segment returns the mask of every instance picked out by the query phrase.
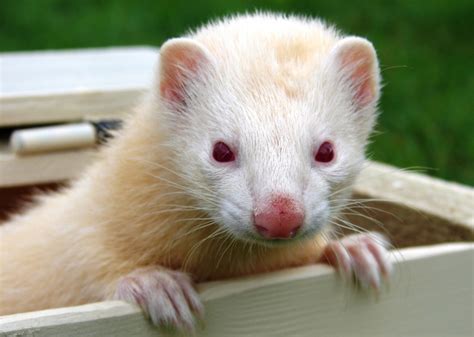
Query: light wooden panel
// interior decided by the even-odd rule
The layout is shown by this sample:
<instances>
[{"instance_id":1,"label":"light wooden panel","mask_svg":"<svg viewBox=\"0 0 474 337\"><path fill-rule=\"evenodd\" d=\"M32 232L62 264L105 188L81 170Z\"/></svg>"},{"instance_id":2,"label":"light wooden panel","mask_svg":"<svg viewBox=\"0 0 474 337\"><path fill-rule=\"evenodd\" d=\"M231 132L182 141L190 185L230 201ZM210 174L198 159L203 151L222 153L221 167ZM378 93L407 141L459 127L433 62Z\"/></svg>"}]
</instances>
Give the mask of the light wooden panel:
<instances>
[{"instance_id":1,"label":"light wooden panel","mask_svg":"<svg viewBox=\"0 0 474 337\"><path fill-rule=\"evenodd\" d=\"M238 280L205 284L199 288L206 307L206 328L199 331L198 336L273 336L473 336L473 270L474 244L450 244L407 249L392 253L392 257L397 266L390 289L382 292L378 297L347 287L328 266L307 266ZM0 317L0 336L164 336L148 324L137 308L122 302L105 302L89 305Z\"/></svg>"},{"instance_id":2,"label":"light wooden panel","mask_svg":"<svg viewBox=\"0 0 474 337\"><path fill-rule=\"evenodd\" d=\"M367 162L367 164L358 178L354 188L357 193L364 194L370 196L377 196L378 199L389 200L395 203L427 213L448 220L453 223L471 227L474 231L474 190L472 187L429 177L429 176L404 170L384 164L375 162Z\"/></svg>"},{"instance_id":3,"label":"light wooden panel","mask_svg":"<svg viewBox=\"0 0 474 337\"><path fill-rule=\"evenodd\" d=\"M0 187L8 187L56 182L60 182L68 180L81 174L88 165L92 163L98 153L93 149L57 152L53 152L45 154L24 156L19 156L9 153L0 153Z\"/></svg>"},{"instance_id":4,"label":"light wooden panel","mask_svg":"<svg viewBox=\"0 0 474 337\"><path fill-rule=\"evenodd\" d=\"M29 124L61 122L89 118L98 118L124 115L132 108L143 90L149 87L152 82L155 64L158 58L158 49L150 47L133 47L129 48L109 48L43 52L0 53L0 127Z\"/></svg>"}]
</instances>

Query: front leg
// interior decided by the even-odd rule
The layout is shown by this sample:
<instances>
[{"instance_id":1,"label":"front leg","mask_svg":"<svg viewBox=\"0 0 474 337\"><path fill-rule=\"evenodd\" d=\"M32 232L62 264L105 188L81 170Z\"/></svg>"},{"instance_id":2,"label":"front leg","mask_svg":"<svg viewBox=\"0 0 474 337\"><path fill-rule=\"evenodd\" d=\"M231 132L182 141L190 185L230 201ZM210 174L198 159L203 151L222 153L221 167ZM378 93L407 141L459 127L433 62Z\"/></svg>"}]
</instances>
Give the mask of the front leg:
<instances>
[{"instance_id":1,"label":"front leg","mask_svg":"<svg viewBox=\"0 0 474 337\"><path fill-rule=\"evenodd\" d=\"M140 268L125 276L120 279L116 288L115 299L123 300L130 303L139 305L145 313L152 321L155 325L167 327L172 327L176 329L189 332L194 330L195 324L195 316L202 319L203 313L203 306L197 293L194 288L190 277L185 273L166 269L158 266L152 267Z\"/></svg>"},{"instance_id":2,"label":"front leg","mask_svg":"<svg viewBox=\"0 0 474 337\"><path fill-rule=\"evenodd\" d=\"M372 288L378 291L383 280L388 281L391 275L393 267L388 255L387 247L389 243L383 236L377 233L372 232L368 233L350 235L339 240L331 241L326 246L320 262L327 263L337 268L338 272L347 278L351 277L355 277L356 281L364 288Z\"/></svg>"}]
</instances>

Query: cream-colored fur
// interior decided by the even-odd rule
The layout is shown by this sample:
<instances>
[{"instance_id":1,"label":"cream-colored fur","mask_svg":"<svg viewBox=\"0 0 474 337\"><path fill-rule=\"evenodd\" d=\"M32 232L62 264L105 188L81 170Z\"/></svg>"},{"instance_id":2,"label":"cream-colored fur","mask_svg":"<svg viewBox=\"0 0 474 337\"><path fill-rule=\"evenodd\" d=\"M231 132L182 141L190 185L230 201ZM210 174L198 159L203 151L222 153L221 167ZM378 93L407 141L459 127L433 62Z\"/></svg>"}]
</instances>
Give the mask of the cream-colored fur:
<instances>
[{"instance_id":1,"label":"cream-colored fur","mask_svg":"<svg viewBox=\"0 0 474 337\"><path fill-rule=\"evenodd\" d=\"M328 227L309 230L310 237L293 244L266 246L239 239L238 233L249 229L247 220L234 224L223 215L225 206L215 204L233 197L242 202L240 216L246 220L254 198L264 200L266 191L287 187L286 192L303 196L308 218L321 216L318 204L337 206L344 203L349 187L360 168L367 139L374 122L379 83L377 62L369 43L361 39L348 41L364 52L368 49L369 67L362 75L370 78L371 101L357 111L351 95L354 84L349 75L338 72L337 46L344 38L316 20L258 14L228 19L211 24L187 36L205 48L213 58L212 74L189 86L189 116L182 112L173 112L159 94L157 83L144 98L143 102L129 118L119 136L100 152L98 159L81 177L59 193L39 197L37 204L23 214L14 217L0 228L0 314L5 314L85 303L112 298L119 278L141 267L156 265L188 272L198 281L226 278L314 262L319 259L325 242L319 233ZM240 176L199 164L208 160L212 142L214 137L240 137L240 144L248 147L239 154L248 165ZM312 161L296 144L305 150L324 137L331 137L337 148L337 162L331 168L301 168L303 160ZM303 194L294 179L304 181L309 187ZM250 148L256 139L263 141ZM254 185L244 192L244 186Z\"/></svg>"}]
</instances>

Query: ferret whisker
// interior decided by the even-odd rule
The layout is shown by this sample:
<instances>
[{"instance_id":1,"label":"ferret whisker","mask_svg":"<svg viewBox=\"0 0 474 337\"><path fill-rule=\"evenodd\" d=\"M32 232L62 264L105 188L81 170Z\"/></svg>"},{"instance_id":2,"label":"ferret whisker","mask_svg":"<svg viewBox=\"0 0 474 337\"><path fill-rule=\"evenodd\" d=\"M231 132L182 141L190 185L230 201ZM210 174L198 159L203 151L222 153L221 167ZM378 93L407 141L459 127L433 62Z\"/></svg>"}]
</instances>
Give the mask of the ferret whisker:
<instances>
[{"instance_id":1,"label":"ferret whisker","mask_svg":"<svg viewBox=\"0 0 474 337\"><path fill-rule=\"evenodd\" d=\"M135 223L139 223L143 221L147 220L153 217L153 218L159 215L167 215L168 217L173 215L173 213L178 214L182 212L196 212L196 210L194 209L178 208L173 208L171 209L164 209L156 211L144 213L139 216L135 218Z\"/></svg>"},{"instance_id":2,"label":"ferret whisker","mask_svg":"<svg viewBox=\"0 0 474 337\"><path fill-rule=\"evenodd\" d=\"M160 215L164 215L168 218L172 218L173 214L177 214L177 215L181 213L188 212L191 214L194 212L202 212L206 214L207 214L206 210L202 209L186 208L177 207L173 208L163 209L151 212L149 211L143 212L139 217L138 215L134 221L134 222L139 223L143 221L149 220L156 217ZM158 230L161 228L159 227L153 227L154 230ZM199 218L204 219L208 217L196 217ZM178 221L180 220L179 218Z\"/></svg>"},{"instance_id":3,"label":"ferret whisker","mask_svg":"<svg viewBox=\"0 0 474 337\"><path fill-rule=\"evenodd\" d=\"M368 233L368 230L362 228L362 229L357 228L357 226L356 226L351 223L340 218L336 218L335 220L337 220L335 222L333 221L330 222L331 224L340 228L343 228L359 234L363 234ZM341 221L342 223L342 224L340 223Z\"/></svg>"},{"instance_id":4,"label":"ferret whisker","mask_svg":"<svg viewBox=\"0 0 474 337\"><path fill-rule=\"evenodd\" d=\"M328 261L329 261L328 257L326 253L325 247L321 247L321 246L317 240L315 240L315 243L318 247L322 253L322 256ZM329 244L329 243L331 240L327 237L326 233L322 232L321 233L321 238L325 241L325 245Z\"/></svg>"},{"instance_id":5,"label":"ferret whisker","mask_svg":"<svg viewBox=\"0 0 474 337\"><path fill-rule=\"evenodd\" d=\"M154 175L150 173L147 174L156 179L167 184L167 186L170 186L175 188L181 191L185 191L189 193L189 194L193 194L193 193L189 191L189 186L184 186L174 181L170 181L170 180L160 176ZM212 195L205 192L200 191L198 196L197 194L195 199L204 199L210 203L214 204L214 205L218 206L217 200L216 200L215 196Z\"/></svg>"},{"instance_id":6,"label":"ferret whisker","mask_svg":"<svg viewBox=\"0 0 474 337\"><path fill-rule=\"evenodd\" d=\"M147 160L141 159L137 159L140 160L146 163L165 170L172 174L173 174L185 181L190 182L196 183L194 178L190 177L171 169L168 167L157 162L152 162ZM200 184L200 187L212 194L214 193L211 189L204 185Z\"/></svg>"},{"instance_id":7,"label":"ferret whisker","mask_svg":"<svg viewBox=\"0 0 474 337\"><path fill-rule=\"evenodd\" d=\"M171 181L171 182L158 179L158 182L148 185L146 190L141 190L142 194L147 194L147 192L159 189L161 187L166 187L171 186L178 189L178 191L175 191L161 194L160 196L177 195L183 195L188 196L193 194L193 192L189 191L189 187L182 186L176 182ZM200 197L204 196L208 200L212 200L216 201L218 200L216 196L212 194L206 192L200 191L199 194ZM157 178L154 175L153 178Z\"/></svg>"},{"instance_id":8,"label":"ferret whisker","mask_svg":"<svg viewBox=\"0 0 474 337\"><path fill-rule=\"evenodd\" d=\"M344 223L344 225L341 225L341 224L337 222L333 223L333 224L342 228L345 228L361 234L367 233L371 232L367 230L348 221L341 218L337 218L336 220ZM374 241L378 244L383 247L387 244L390 249L394 249L396 248L391 242L391 241L386 242L385 240L374 237ZM385 234L390 241L391 236L390 233L386 232Z\"/></svg>"},{"instance_id":9,"label":"ferret whisker","mask_svg":"<svg viewBox=\"0 0 474 337\"><path fill-rule=\"evenodd\" d=\"M359 199L361 203L362 206L364 202L373 202L390 203L394 203L394 201L389 199L378 198L361 198L363 199ZM374 207L373 206L374 210L391 215L393 217L401 222L404 222L404 220L398 216L392 213L385 210ZM420 210L413 207L412 211L416 213L418 215L422 217L427 218L427 215Z\"/></svg>"},{"instance_id":10,"label":"ferret whisker","mask_svg":"<svg viewBox=\"0 0 474 337\"><path fill-rule=\"evenodd\" d=\"M337 209L337 214L343 215L350 216L360 217L366 219L375 224L382 229L385 235L389 238L392 237L390 233L386 228L384 224L374 216L370 214L364 214L356 209L361 209L370 213L370 211L383 213L391 216L401 222L404 222L401 218L394 214L383 209L378 208L365 205L362 203L366 200L362 200L362 202L356 201L351 203L348 203ZM334 207L330 210L334 211ZM355 205L353 206L347 206L349 205Z\"/></svg>"},{"instance_id":11,"label":"ferret whisker","mask_svg":"<svg viewBox=\"0 0 474 337\"><path fill-rule=\"evenodd\" d=\"M369 206L364 204L367 202L373 202L388 203L392 203L394 202L388 199L376 198L368 198L366 199L338 199L337 201L342 203L338 205L336 205L330 206L330 210L341 210L345 208L353 206L357 206L371 208L378 211L385 211L382 209L378 208L374 206Z\"/></svg>"},{"instance_id":12,"label":"ferret whisker","mask_svg":"<svg viewBox=\"0 0 474 337\"><path fill-rule=\"evenodd\" d=\"M407 167L390 167L391 171L389 172L380 172L377 176L383 175L384 173L387 174L391 174L395 172L403 172L422 173L426 173L426 171L436 171L437 169L432 167L424 166L409 166ZM368 162L367 165L371 165Z\"/></svg>"},{"instance_id":13,"label":"ferret whisker","mask_svg":"<svg viewBox=\"0 0 474 337\"><path fill-rule=\"evenodd\" d=\"M196 217L194 218L181 218L176 221L177 225L178 224L182 222L194 221L198 222L199 221L213 221L214 223L214 218L210 217Z\"/></svg>"},{"instance_id":14,"label":"ferret whisker","mask_svg":"<svg viewBox=\"0 0 474 337\"><path fill-rule=\"evenodd\" d=\"M350 205L350 202L358 203L369 202L389 202L392 200L385 198L343 198L345 199L340 199L338 200L344 201L348 201Z\"/></svg>"},{"instance_id":15,"label":"ferret whisker","mask_svg":"<svg viewBox=\"0 0 474 337\"><path fill-rule=\"evenodd\" d=\"M398 168L394 168L388 172L381 172L374 175L366 176L361 176L358 178L360 183L365 181L363 180L367 180L395 173L400 172L424 173L428 170L433 170L435 169L429 167L415 166L410 166L412 167ZM337 190L330 194L329 197L331 197L338 194L346 191L349 189L353 189L353 186L350 185L343 188ZM364 166L368 166L371 164L367 161Z\"/></svg>"},{"instance_id":16,"label":"ferret whisker","mask_svg":"<svg viewBox=\"0 0 474 337\"><path fill-rule=\"evenodd\" d=\"M359 216L366 219L371 222L378 226L378 228L380 228L388 238L391 238L391 234L386 228L384 224L380 221L374 218L364 215L360 213L345 213L343 212L339 214L345 216L351 215L354 216ZM364 227L356 226L359 228L363 228ZM352 224L355 226L357 225Z\"/></svg>"},{"instance_id":17,"label":"ferret whisker","mask_svg":"<svg viewBox=\"0 0 474 337\"><path fill-rule=\"evenodd\" d=\"M336 224L338 221L345 223L344 224L354 231L357 231L357 233L369 233L369 230L366 229L360 226L356 225L349 221L340 217L335 217ZM341 227L340 223L337 224L340 228Z\"/></svg>"},{"instance_id":18,"label":"ferret whisker","mask_svg":"<svg viewBox=\"0 0 474 337\"><path fill-rule=\"evenodd\" d=\"M197 200L204 201L214 206L219 207L219 201L216 197L204 194L199 192L191 191L187 190L189 191L177 191L163 194L163 195L158 198L150 200L151 205L152 204L157 204L158 200L165 199L165 197L175 194L176 195L182 195L189 198L190 197L197 201ZM161 186L157 184L156 187L157 187Z\"/></svg>"},{"instance_id":19,"label":"ferret whisker","mask_svg":"<svg viewBox=\"0 0 474 337\"><path fill-rule=\"evenodd\" d=\"M218 248L217 253L217 255L220 255L220 256L215 266L215 270L218 270L221 262L224 257L226 253L234 242L235 242L235 238L231 235L228 235L221 243ZM227 241L229 238L231 242L227 246L222 253L221 255L220 253L220 251L224 243L227 242Z\"/></svg>"},{"instance_id":20,"label":"ferret whisker","mask_svg":"<svg viewBox=\"0 0 474 337\"><path fill-rule=\"evenodd\" d=\"M251 247L252 243L247 240L245 240L244 243L244 249L246 249L248 257L249 256L251 256Z\"/></svg>"},{"instance_id":21,"label":"ferret whisker","mask_svg":"<svg viewBox=\"0 0 474 337\"><path fill-rule=\"evenodd\" d=\"M146 213L144 216L157 215L166 213L179 212L200 212L198 211L204 212L208 212L208 210L203 208L195 208L189 207L191 208L185 207L172 207L174 208L169 208L163 209L156 211Z\"/></svg>"},{"instance_id":22,"label":"ferret whisker","mask_svg":"<svg viewBox=\"0 0 474 337\"><path fill-rule=\"evenodd\" d=\"M338 213L339 214L341 214L341 212L346 212L346 214L351 215L357 216L357 215L361 214L361 216L365 214L361 212L365 212L370 216L376 217L374 216L376 216L375 212L378 212L387 214L393 216L394 218L398 218L392 213L378 208L367 206L360 205L358 206L352 206L346 207L336 210L331 209L330 211L334 211Z\"/></svg>"},{"instance_id":23,"label":"ferret whisker","mask_svg":"<svg viewBox=\"0 0 474 337\"><path fill-rule=\"evenodd\" d=\"M146 159L138 157L133 157L135 158L130 158L131 160L136 161L143 163L148 164L156 168L164 169L166 171L184 180L188 180L188 177L183 174L176 172L178 171L173 170L167 166L155 161L150 161Z\"/></svg>"},{"instance_id":24,"label":"ferret whisker","mask_svg":"<svg viewBox=\"0 0 474 337\"><path fill-rule=\"evenodd\" d=\"M167 207L185 209L202 210L206 210L206 208L194 205L176 204L160 204L160 207Z\"/></svg>"},{"instance_id":25,"label":"ferret whisker","mask_svg":"<svg viewBox=\"0 0 474 337\"><path fill-rule=\"evenodd\" d=\"M164 193L159 197L165 197L171 195L177 195L190 196L197 200L204 200L215 205L219 205L218 204L219 199L215 196L202 191L196 192L198 191L190 190L189 191L189 187L185 188L183 187L177 191L170 192L166 193ZM149 187L151 189L157 190L161 187L168 187L169 185L165 182L159 181L158 183L154 184ZM178 186L174 185L171 187L178 188L176 187ZM167 184L162 184L165 183Z\"/></svg>"},{"instance_id":26,"label":"ferret whisker","mask_svg":"<svg viewBox=\"0 0 474 337\"><path fill-rule=\"evenodd\" d=\"M212 226L216 225L214 221L207 221L209 222L205 222L189 230L186 227L186 230L184 234L178 237L172 239L177 240L181 239L184 237L192 234L209 227Z\"/></svg>"},{"instance_id":27,"label":"ferret whisker","mask_svg":"<svg viewBox=\"0 0 474 337\"><path fill-rule=\"evenodd\" d=\"M381 67L381 72L384 72L388 70L404 68L409 68L409 66L407 65L392 65L394 66L389 66Z\"/></svg>"},{"instance_id":28,"label":"ferret whisker","mask_svg":"<svg viewBox=\"0 0 474 337\"><path fill-rule=\"evenodd\" d=\"M172 181L166 178L147 172L146 174L155 179L158 181L163 182L168 184L165 186L171 186L176 188L179 190L187 191L188 187L182 185L174 181Z\"/></svg>"},{"instance_id":29,"label":"ferret whisker","mask_svg":"<svg viewBox=\"0 0 474 337\"><path fill-rule=\"evenodd\" d=\"M363 218L370 221L378 226L383 229L385 229L385 225L379 220L377 219L361 213L359 212L339 212L339 215L343 215L347 216L350 215Z\"/></svg>"},{"instance_id":30,"label":"ferret whisker","mask_svg":"<svg viewBox=\"0 0 474 337\"><path fill-rule=\"evenodd\" d=\"M198 226L188 231L187 229L183 229L182 231L178 231L175 236L173 236L168 245L170 248L170 250L174 248L177 244L179 244L182 239L207 228L215 225L214 221L210 221L201 224Z\"/></svg>"},{"instance_id":31,"label":"ferret whisker","mask_svg":"<svg viewBox=\"0 0 474 337\"><path fill-rule=\"evenodd\" d=\"M172 191L174 192L160 193L157 198L153 198L151 201L154 203L167 197L172 196L182 196L186 197L190 195L188 191ZM139 192L142 192L136 195L138 196L149 196L149 193L158 190L159 187L163 185L159 184L152 184L148 186L147 187L147 188Z\"/></svg>"},{"instance_id":32,"label":"ferret whisker","mask_svg":"<svg viewBox=\"0 0 474 337\"><path fill-rule=\"evenodd\" d=\"M332 211L337 211L337 212L348 209L354 210L352 209L366 209L368 212L372 210L377 211L383 211L377 207L364 204L365 203L358 200L347 201L341 200L340 199L341 203L340 205L333 205L328 208Z\"/></svg>"},{"instance_id":33,"label":"ferret whisker","mask_svg":"<svg viewBox=\"0 0 474 337\"><path fill-rule=\"evenodd\" d=\"M390 202L390 199L382 198L342 198L338 199L335 200L342 202L341 206L343 207L349 205L349 206L355 204L363 204L366 202Z\"/></svg>"},{"instance_id":34,"label":"ferret whisker","mask_svg":"<svg viewBox=\"0 0 474 337\"><path fill-rule=\"evenodd\" d=\"M400 221L403 221L400 217L393 213L381 208L372 206L365 205L363 204L365 203L362 202L358 203L349 203L344 206L340 211L346 209L355 210L360 209L367 210L367 212L378 212L386 214L391 216L396 219Z\"/></svg>"},{"instance_id":35,"label":"ferret whisker","mask_svg":"<svg viewBox=\"0 0 474 337\"><path fill-rule=\"evenodd\" d=\"M213 232L201 240L194 244L186 256L186 257L183 264L185 270L186 269L187 269L189 261L191 261L189 259L194 256L193 255L194 251L207 241L211 239L215 238L223 234L227 235L229 234L226 228L225 227L222 227L218 228Z\"/></svg>"}]
</instances>

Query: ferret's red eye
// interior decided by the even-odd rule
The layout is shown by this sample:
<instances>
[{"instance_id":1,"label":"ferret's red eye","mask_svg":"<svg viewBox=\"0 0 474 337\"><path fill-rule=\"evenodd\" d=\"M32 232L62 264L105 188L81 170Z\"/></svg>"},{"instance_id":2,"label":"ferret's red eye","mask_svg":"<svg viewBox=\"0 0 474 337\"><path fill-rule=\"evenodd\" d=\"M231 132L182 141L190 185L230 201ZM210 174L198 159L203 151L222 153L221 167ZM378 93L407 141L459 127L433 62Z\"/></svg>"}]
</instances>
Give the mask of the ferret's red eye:
<instances>
[{"instance_id":1,"label":"ferret's red eye","mask_svg":"<svg viewBox=\"0 0 474 337\"><path fill-rule=\"evenodd\" d=\"M326 141L320 145L320 146L315 155L315 161L323 163L327 163L333 160L334 156L334 151L333 146L330 142Z\"/></svg>"},{"instance_id":2,"label":"ferret's red eye","mask_svg":"<svg viewBox=\"0 0 474 337\"><path fill-rule=\"evenodd\" d=\"M223 142L218 142L214 145L213 152L213 158L218 162L222 162L222 163L226 162L230 162L235 160L235 156L234 154L228 145Z\"/></svg>"}]
</instances>

